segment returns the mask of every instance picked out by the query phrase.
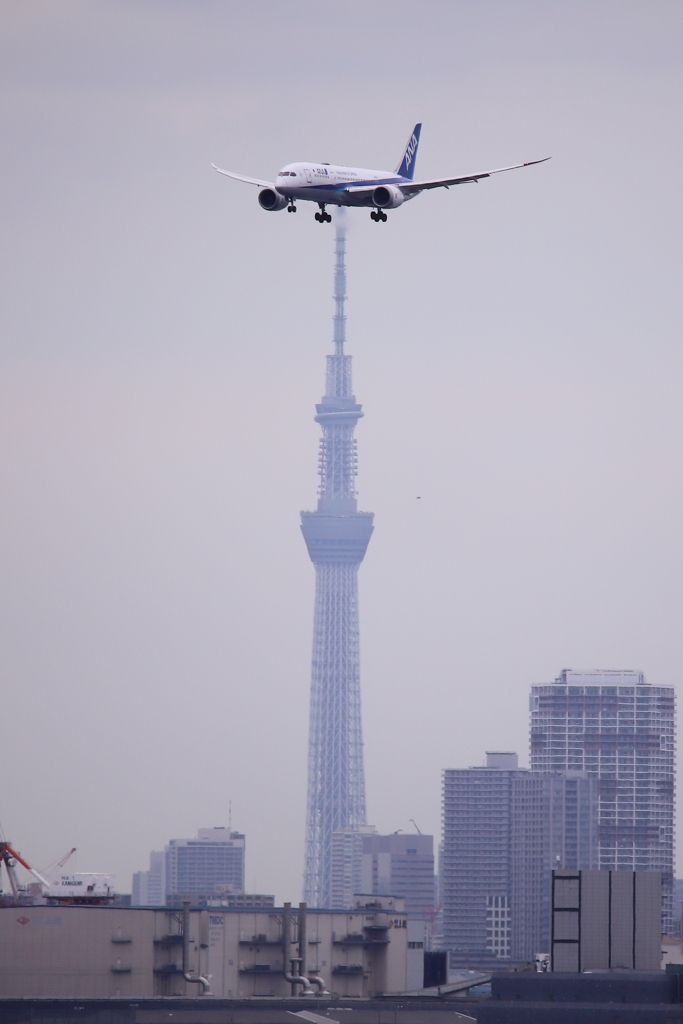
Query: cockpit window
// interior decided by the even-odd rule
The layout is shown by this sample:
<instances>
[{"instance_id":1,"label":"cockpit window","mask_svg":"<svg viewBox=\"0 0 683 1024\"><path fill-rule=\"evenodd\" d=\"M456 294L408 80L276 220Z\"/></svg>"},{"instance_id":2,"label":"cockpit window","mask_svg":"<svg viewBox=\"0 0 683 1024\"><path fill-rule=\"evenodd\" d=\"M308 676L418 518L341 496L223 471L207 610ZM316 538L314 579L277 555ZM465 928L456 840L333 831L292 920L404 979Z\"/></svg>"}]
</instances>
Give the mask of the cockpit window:
<instances>
[{"instance_id":1,"label":"cockpit window","mask_svg":"<svg viewBox=\"0 0 683 1024\"><path fill-rule=\"evenodd\" d=\"M284 170L279 173L279 176L295 176L295 172L287 171L288 170Z\"/></svg>"}]
</instances>

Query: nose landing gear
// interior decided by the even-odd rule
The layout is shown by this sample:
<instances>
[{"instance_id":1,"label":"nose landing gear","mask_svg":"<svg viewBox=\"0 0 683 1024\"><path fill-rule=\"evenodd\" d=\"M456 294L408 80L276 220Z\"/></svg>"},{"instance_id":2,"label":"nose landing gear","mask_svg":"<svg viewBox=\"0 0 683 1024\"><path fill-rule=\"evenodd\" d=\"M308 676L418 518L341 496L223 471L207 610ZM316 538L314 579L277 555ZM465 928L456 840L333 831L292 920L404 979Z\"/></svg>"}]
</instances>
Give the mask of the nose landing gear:
<instances>
[{"instance_id":1,"label":"nose landing gear","mask_svg":"<svg viewBox=\"0 0 683 1024\"><path fill-rule=\"evenodd\" d=\"M325 204L319 203L320 211L315 213L315 219L319 222L331 222L332 218L330 214L326 213Z\"/></svg>"},{"instance_id":2,"label":"nose landing gear","mask_svg":"<svg viewBox=\"0 0 683 1024\"><path fill-rule=\"evenodd\" d=\"M373 220L377 222L383 221L387 221L387 214L380 209L372 210L370 215Z\"/></svg>"}]
</instances>

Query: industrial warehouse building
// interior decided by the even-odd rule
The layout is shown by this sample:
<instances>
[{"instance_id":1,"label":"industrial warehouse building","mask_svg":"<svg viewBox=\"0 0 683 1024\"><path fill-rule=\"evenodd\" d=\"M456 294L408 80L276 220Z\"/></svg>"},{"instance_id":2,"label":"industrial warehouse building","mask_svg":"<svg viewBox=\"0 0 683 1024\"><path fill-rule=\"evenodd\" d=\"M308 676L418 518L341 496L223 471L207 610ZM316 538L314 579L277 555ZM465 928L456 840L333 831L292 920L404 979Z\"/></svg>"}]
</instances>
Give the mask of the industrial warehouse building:
<instances>
[{"instance_id":1,"label":"industrial warehouse building","mask_svg":"<svg viewBox=\"0 0 683 1024\"><path fill-rule=\"evenodd\" d=\"M183 971L183 913L180 909L59 906L0 907L0 997L87 999L107 998L200 997L204 986L185 979ZM322 979L329 992L346 998L406 991L408 958L406 916L402 898L357 896L353 911L307 910L302 974ZM187 974L209 978L212 996L227 998L287 997L293 989L284 977L283 909L254 911L222 909L190 909ZM298 913L292 915L292 955L296 955L298 936ZM422 973L422 951L410 951L416 961L416 980Z\"/></svg>"}]
</instances>

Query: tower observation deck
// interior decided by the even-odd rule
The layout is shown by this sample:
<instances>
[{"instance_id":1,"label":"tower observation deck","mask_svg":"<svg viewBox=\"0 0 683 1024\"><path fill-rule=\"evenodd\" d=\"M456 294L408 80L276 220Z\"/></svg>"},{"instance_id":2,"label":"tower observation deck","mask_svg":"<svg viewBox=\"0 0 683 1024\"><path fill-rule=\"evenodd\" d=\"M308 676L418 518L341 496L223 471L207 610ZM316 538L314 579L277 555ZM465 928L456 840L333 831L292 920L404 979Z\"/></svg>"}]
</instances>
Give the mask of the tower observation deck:
<instances>
[{"instance_id":1,"label":"tower observation deck","mask_svg":"<svg viewBox=\"0 0 683 1024\"><path fill-rule=\"evenodd\" d=\"M360 698L358 588L357 575L373 530L373 513L358 512L355 485L357 460L354 430L363 413L352 392L351 357L344 352L346 283L344 213L338 212L335 237L335 279L334 354L327 356L326 393L316 408L315 420L322 426L319 463L320 483L317 511L301 513L301 528L316 575L309 737L308 790L304 898L310 906L330 907L332 834L336 831L366 824L366 814Z\"/></svg>"}]
</instances>

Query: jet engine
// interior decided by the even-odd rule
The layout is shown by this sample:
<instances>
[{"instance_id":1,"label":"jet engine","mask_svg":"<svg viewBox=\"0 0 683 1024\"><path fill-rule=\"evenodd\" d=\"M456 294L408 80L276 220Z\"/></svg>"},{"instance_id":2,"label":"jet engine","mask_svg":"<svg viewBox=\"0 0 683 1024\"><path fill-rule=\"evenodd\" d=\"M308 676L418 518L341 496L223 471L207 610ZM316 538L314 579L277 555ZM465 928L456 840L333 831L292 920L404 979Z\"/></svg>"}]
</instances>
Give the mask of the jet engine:
<instances>
[{"instance_id":1,"label":"jet engine","mask_svg":"<svg viewBox=\"0 0 683 1024\"><path fill-rule=\"evenodd\" d=\"M289 203L288 199L273 188L264 188L259 192L258 197L259 204L264 210L271 211L278 211L284 209Z\"/></svg>"},{"instance_id":2,"label":"jet engine","mask_svg":"<svg viewBox=\"0 0 683 1024\"><path fill-rule=\"evenodd\" d=\"M373 190L372 197L372 202L375 207L382 209L397 209L404 201L405 197L402 191L393 185L380 185Z\"/></svg>"}]
</instances>

